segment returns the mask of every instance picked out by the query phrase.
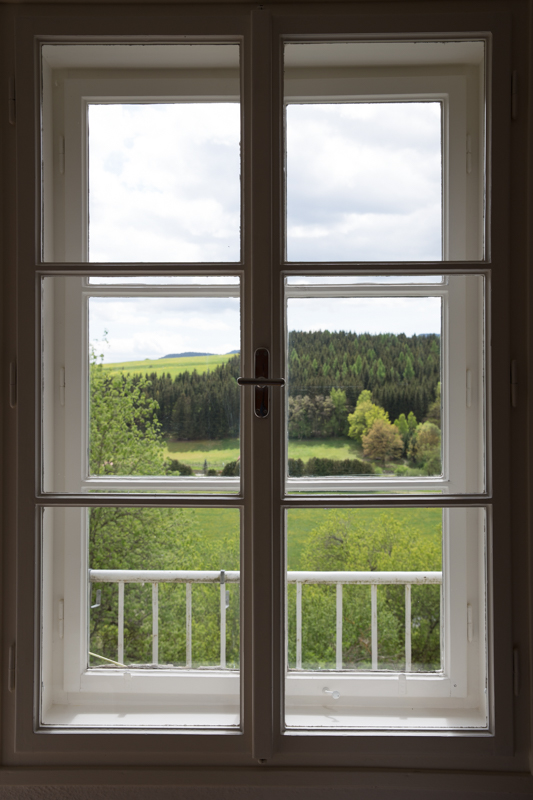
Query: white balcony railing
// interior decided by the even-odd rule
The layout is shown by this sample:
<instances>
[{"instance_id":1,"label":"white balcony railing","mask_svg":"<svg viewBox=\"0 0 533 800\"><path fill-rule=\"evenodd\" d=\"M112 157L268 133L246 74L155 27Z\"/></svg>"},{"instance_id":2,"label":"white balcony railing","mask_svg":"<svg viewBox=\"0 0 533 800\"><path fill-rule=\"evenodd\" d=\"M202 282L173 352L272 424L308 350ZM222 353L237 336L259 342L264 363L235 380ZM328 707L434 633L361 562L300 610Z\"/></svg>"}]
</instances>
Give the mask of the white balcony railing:
<instances>
[{"instance_id":1,"label":"white balcony railing","mask_svg":"<svg viewBox=\"0 0 533 800\"><path fill-rule=\"evenodd\" d=\"M371 640L372 670L378 670L378 632L377 585L403 585L405 589L405 672L411 671L411 585L432 584L442 585L442 571L367 571L289 571L287 575L287 583L296 585L296 670L302 670L302 588L304 584L328 584L336 586L336 670L342 670L343 585L371 585ZM226 668L226 583L240 583L240 571L160 570L89 570L89 582L94 583L118 583L118 662L123 665L124 655L124 584L129 583L152 583L152 664L158 665L158 583L184 583L186 587L186 667L192 667L192 587L193 583L208 584L220 583L220 667Z\"/></svg>"}]
</instances>

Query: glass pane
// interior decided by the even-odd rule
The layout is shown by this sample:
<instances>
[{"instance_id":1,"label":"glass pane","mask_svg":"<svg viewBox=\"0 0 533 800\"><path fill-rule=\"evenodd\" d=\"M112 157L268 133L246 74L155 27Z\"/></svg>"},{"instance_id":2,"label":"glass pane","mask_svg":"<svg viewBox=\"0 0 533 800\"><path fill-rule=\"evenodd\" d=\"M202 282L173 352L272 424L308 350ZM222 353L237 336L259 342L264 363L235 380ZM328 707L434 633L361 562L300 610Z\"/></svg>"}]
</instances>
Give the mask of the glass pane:
<instances>
[{"instance_id":1,"label":"glass pane","mask_svg":"<svg viewBox=\"0 0 533 800\"><path fill-rule=\"evenodd\" d=\"M286 407L288 491L311 492L419 491L448 492L481 491L484 485L483 450L483 400L479 390L483 385L483 279L478 276L449 276L438 286L412 285L408 275L404 283L378 284L366 288L364 284L329 284L327 276L321 286L317 275L306 284L302 275L298 284L287 284L287 376Z\"/></svg>"},{"instance_id":2,"label":"glass pane","mask_svg":"<svg viewBox=\"0 0 533 800\"><path fill-rule=\"evenodd\" d=\"M482 109L484 101L484 42L388 42L286 43L284 51L285 147L286 184L285 253L288 262L341 262L477 260L484 256L484 138Z\"/></svg>"},{"instance_id":3,"label":"glass pane","mask_svg":"<svg viewBox=\"0 0 533 800\"><path fill-rule=\"evenodd\" d=\"M314 476L381 475L388 477L441 475L441 299L437 297L290 298L288 300L288 438L288 472L290 477ZM429 440L422 449L417 443L420 438Z\"/></svg>"},{"instance_id":4,"label":"glass pane","mask_svg":"<svg viewBox=\"0 0 533 800\"><path fill-rule=\"evenodd\" d=\"M357 103L288 105L286 115L287 145L287 260L292 261L427 261L442 259L442 180L441 103L412 103Z\"/></svg>"},{"instance_id":5,"label":"glass pane","mask_svg":"<svg viewBox=\"0 0 533 800\"><path fill-rule=\"evenodd\" d=\"M238 103L195 103L165 104L90 104L88 110L89 144L89 260L93 262L234 262L240 260L240 109Z\"/></svg>"},{"instance_id":6,"label":"glass pane","mask_svg":"<svg viewBox=\"0 0 533 800\"><path fill-rule=\"evenodd\" d=\"M52 491L210 491L238 492L240 467L240 390L236 382L240 372L240 303L238 286L196 287L192 296L188 285L184 285L182 297L177 284L151 294L147 285L129 295L117 287L86 289L81 278L45 278L44 283L45 306L55 311L46 324L57 331L57 339L45 336L44 359L45 381L45 488ZM64 383L54 395L53 372ZM84 337L84 318L88 337Z\"/></svg>"},{"instance_id":7,"label":"glass pane","mask_svg":"<svg viewBox=\"0 0 533 800\"><path fill-rule=\"evenodd\" d=\"M62 636L55 638L47 623L44 628L43 667L48 673L43 700L43 719L46 724L141 726L236 726L239 721L240 619L240 513L238 509L128 508L108 508L45 510L43 545L50 570L44 581L43 606L46 619L56 594L64 598ZM62 686L77 680L79 688L63 704L56 702ZM85 625L75 621L85 618Z\"/></svg>"},{"instance_id":8,"label":"glass pane","mask_svg":"<svg viewBox=\"0 0 533 800\"><path fill-rule=\"evenodd\" d=\"M287 574L286 601L287 632L286 722L289 727L371 727L383 725L408 726L417 715L417 705L422 697L426 706L424 727L443 727L447 724L444 697L453 697L452 682L464 692L466 677L463 641L467 595L471 622L475 616L483 660L484 618L482 598L477 595L484 555L484 512L477 509L408 508L396 509L298 509L286 511ZM485 724L484 685L481 679L472 693L472 724L479 724L481 708ZM411 707L406 718L402 705ZM426 713L434 705L441 709Z\"/></svg>"}]
</instances>

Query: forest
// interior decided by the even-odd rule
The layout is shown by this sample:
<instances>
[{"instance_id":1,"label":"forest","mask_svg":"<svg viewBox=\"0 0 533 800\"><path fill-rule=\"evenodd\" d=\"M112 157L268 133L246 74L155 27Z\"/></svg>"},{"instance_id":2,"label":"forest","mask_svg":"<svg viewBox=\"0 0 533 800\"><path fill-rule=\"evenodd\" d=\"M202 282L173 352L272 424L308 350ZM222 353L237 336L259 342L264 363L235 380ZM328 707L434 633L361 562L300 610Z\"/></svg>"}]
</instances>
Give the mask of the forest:
<instances>
[{"instance_id":1,"label":"forest","mask_svg":"<svg viewBox=\"0 0 533 800\"><path fill-rule=\"evenodd\" d=\"M347 414L353 411L362 390L371 391L373 400L387 412L391 420L398 419L402 413L407 417L411 411L420 422L426 418L430 405L436 398L437 386L440 380L440 343L438 335L414 336L387 334L372 335L322 331L309 333L293 331L289 335L289 359L288 392L290 398L307 397L313 402L320 403L317 398L329 398L332 389L341 389L345 392ZM237 355L208 373L186 372L173 378L169 375L146 374L145 392L159 404L156 413L162 434L179 440L232 438L238 435L239 427L240 392L235 380L240 375L240 357Z\"/></svg>"},{"instance_id":2,"label":"forest","mask_svg":"<svg viewBox=\"0 0 533 800\"><path fill-rule=\"evenodd\" d=\"M440 474L440 342L437 334L412 336L385 334L375 335L320 331L316 332L291 332L289 337L288 412L289 451L293 442L331 440L347 443L343 451L333 458L315 449L304 459L290 456L288 467L291 477L391 473L408 476ZM133 380L152 403L161 434L167 442L238 440L241 392L236 382L240 369L240 357L236 355L225 363L203 373L186 371L174 376L154 372L143 375L120 372L121 380ZM238 475L238 451L215 470L205 457L204 474ZM193 475L194 468L177 457L167 460L167 471Z\"/></svg>"}]
</instances>

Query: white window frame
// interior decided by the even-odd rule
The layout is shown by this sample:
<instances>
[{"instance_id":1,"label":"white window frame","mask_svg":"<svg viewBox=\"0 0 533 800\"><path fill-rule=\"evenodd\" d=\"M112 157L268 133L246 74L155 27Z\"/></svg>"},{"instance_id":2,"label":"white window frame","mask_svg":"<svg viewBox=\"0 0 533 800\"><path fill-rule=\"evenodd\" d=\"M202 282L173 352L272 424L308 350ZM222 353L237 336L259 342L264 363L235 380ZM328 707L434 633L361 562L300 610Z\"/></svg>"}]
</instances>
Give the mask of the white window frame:
<instances>
[{"instance_id":1,"label":"white window frame","mask_svg":"<svg viewBox=\"0 0 533 800\"><path fill-rule=\"evenodd\" d=\"M369 287L285 286L286 297L331 296L438 296L442 297L443 437L443 477L419 480L352 479L288 479L285 491L435 491L443 494L483 493L484 368L481 346L484 330L484 300L466 276L447 275L442 284ZM58 83L61 92L53 102L54 138L64 129L64 155L56 162L53 180L54 208L64 210L64 214L53 214L54 259L87 262L88 222L88 105L93 102L235 101L235 75L219 82L220 96L212 94L212 77L149 77L149 72L137 72L131 78L108 69L79 76L76 70L54 72L45 67L48 85ZM202 490L238 491L239 479L131 478L90 476L88 466L88 299L92 296L174 296L193 293L202 296L235 296L235 286L177 288L91 285L85 277L65 277L65 311L53 302L57 327L73 333L66 336L63 368L65 377L65 430L59 437L66 443L63 491L76 494L97 491L185 491L200 483ZM466 252L466 75L416 75L387 77L335 76L323 84L317 78L293 77L287 70L285 102L347 101L438 100L442 103L443 169L443 258L465 258ZM69 536L65 551L64 599L66 612L63 641L55 643L63 652L63 688L54 689L54 707L100 703L100 711L93 714L91 725L106 724L105 694L119 692L122 702L135 705L137 693L174 694L177 707L189 692L216 695L225 698L230 680L238 692L238 676L162 674L158 671L134 671L135 681L124 683L123 674L88 667L87 642L83 632L87 618L87 538L84 512L80 512L80 537ZM415 695L422 699L460 698L467 709L479 702L477 687L485 681L486 660L477 653L477 643L486 651L484 634L476 640L476 654L469 659L481 666L467 690L467 658L461 642L465 634L458 598L466 597L468 582L464 573L454 593L444 590L443 627L444 661L442 674L431 676L410 675L403 703L408 706ZM349 693L371 697L379 705L398 695L399 675L340 677L344 685L350 685ZM461 548L445 523L443 527L443 575L463 573ZM305 687L321 685L323 676L287 676L288 695L295 691L302 702L312 705L315 691ZM465 396L467 352L470 375L473 379L474 408L466 409ZM47 712L42 715L56 724L73 717L71 712ZM475 465L467 484L466 455L473 450ZM488 715L484 706L481 725L486 728ZM454 436L450 434L449 418L454 417ZM476 593L475 607L484 605ZM484 615L479 616L480 627L485 628ZM469 581L476 587L475 570ZM467 431L467 416L474 420ZM79 563L80 572L69 567ZM56 480L57 470L48 469ZM178 713L174 724L181 725ZM49 651L43 640L43 653Z\"/></svg>"}]
</instances>

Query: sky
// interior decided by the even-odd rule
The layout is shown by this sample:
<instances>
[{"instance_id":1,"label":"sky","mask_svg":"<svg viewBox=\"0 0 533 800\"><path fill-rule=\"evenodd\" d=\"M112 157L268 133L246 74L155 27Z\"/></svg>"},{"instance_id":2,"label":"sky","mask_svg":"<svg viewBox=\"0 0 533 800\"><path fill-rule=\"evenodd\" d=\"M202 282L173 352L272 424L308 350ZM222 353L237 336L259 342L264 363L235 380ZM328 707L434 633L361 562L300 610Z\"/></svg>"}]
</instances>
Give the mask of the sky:
<instances>
[{"instance_id":1,"label":"sky","mask_svg":"<svg viewBox=\"0 0 533 800\"><path fill-rule=\"evenodd\" d=\"M160 358L168 354L194 352L224 354L241 348L239 302L238 298L91 298L89 302L90 339L98 354L103 354L106 363ZM376 298L291 298L288 303L288 329L308 331L322 330L377 333L386 332L411 336L418 333L441 333L441 299L434 297L381 297Z\"/></svg>"},{"instance_id":2,"label":"sky","mask_svg":"<svg viewBox=\"0 0 533 800\"><path fill-rule=\"evenodd\" d=\"M291 104L287 110L287 251L289 260L337 261L350 260L440 260L441 252L441 108L439 103L396 103ZM89 109L89 259L93 262L238 262L240 257L240 110L237 103L177 103L173 104L90 104ZM224 353L241 348L238 301L233 298L92 298L90 305L90 336L109 362L161 357L165 354L190 351ZM440 333L440 301L435 299L393 298L339 298L326 301L310 299L290 301L289 328L295 330L343 330L357 332Z\"/></svg>"}]
</instances>

